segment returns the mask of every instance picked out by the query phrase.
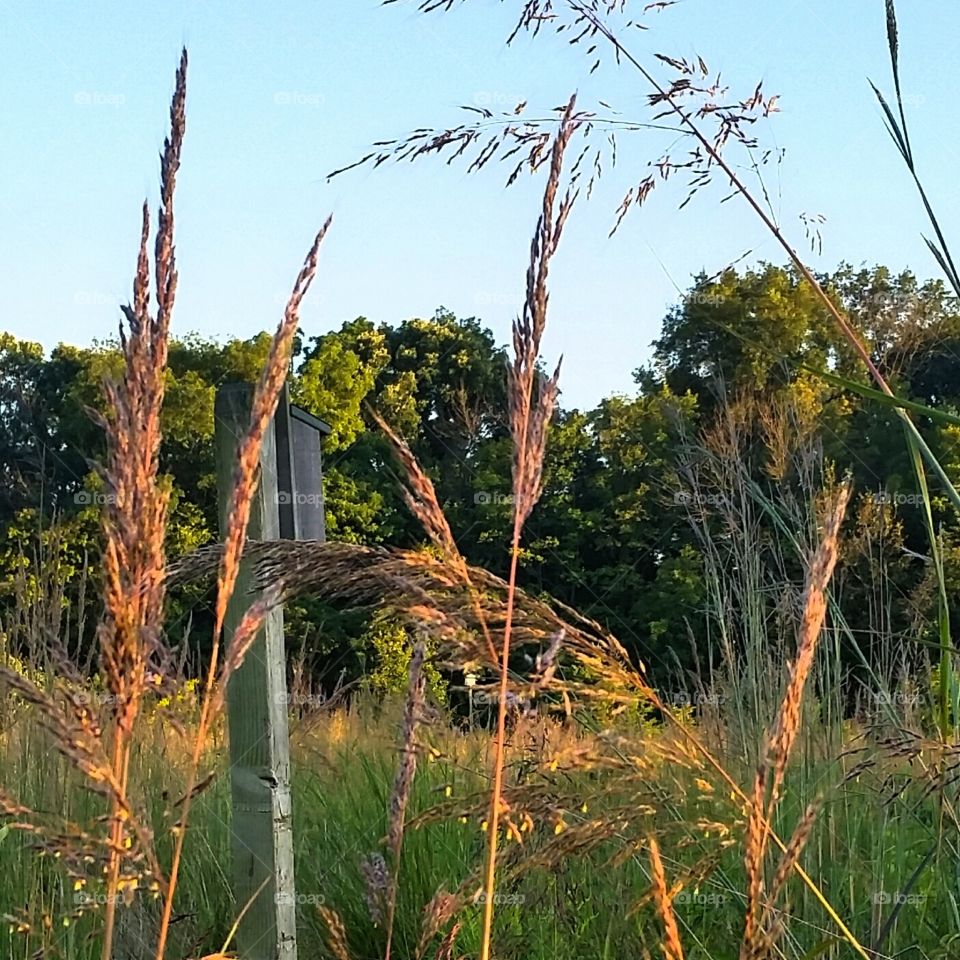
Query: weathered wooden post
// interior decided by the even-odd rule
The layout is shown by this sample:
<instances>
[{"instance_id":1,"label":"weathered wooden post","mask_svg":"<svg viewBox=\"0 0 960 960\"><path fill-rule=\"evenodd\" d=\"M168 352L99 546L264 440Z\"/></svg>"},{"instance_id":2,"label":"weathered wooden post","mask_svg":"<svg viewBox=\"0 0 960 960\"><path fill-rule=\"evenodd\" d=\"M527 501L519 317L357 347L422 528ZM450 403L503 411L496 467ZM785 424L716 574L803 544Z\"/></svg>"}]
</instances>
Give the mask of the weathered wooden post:
<instances>
[{"instance_id":1,"label":"weathered wooden post","mask_svg":"<svg viewBox=\"0 0 960 960\"><path fill-rule=\"evenodd\" d=\"M232 807L232 879L236 911L247 908L237 932L236 947L242 960L296 960L296 899L294 877L286 675L282 608L269 614L262 631L228 684L227 701ZM285 388L273 421L266 433L260 457L260 481L253 500L247 534L251 540L296 539L301 528L315 539L324 539L322 491L320 487L320 435L330 429L326 424L289 405ZM224 531L238 443L249 427L253 390L250 384L228 384L218 389L215 401L215 442L221 537ZM248 561L243 561L225 622L226 645L253 599L252 574Z\"/></svg>"}]
</instances>

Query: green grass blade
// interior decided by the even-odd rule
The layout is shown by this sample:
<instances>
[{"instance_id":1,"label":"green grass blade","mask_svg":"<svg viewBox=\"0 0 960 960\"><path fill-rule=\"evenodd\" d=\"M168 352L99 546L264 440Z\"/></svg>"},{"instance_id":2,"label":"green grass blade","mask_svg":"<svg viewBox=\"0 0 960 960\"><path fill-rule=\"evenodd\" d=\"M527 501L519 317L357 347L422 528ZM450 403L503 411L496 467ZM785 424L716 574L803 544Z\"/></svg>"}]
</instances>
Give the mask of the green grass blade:
<instances>
[{"instance_id":1,"label":"green grass blade","mask_svg":"<svg viewBox=\"0 0 960 960\"><path fill-rule=\"evenodd\" d=\"M909 164L910 160L909 148L895 116L882 93L873 82L868 80L884 112L888 132L895 143L904 160Z\"/></svg>"},{"instance_id":2,"label":"green grass blade","mask_svg":"<svg viewBox=\"0 0 960 960\"><path fill-rule=\"evenodd\" d=\"M800 368L832 384L849 390L863 397L874 401L893 409L908 410L946 425L960 426L960 416L925 404L898 396L891 396L866 384L860 383L839 375L801 364Z\"/></svg>"},{"instance_id":3,"label":"green grass blade","mask_svg":"<svg viewBox=\"0 0 960 960\"><path fill-rule=\"evenodd\" d=\"M939 725L941 734L945 739L952 733L952 723L951 710L954 688L952 662L952 643L950 631L949 612L941 543L935 527L928 485L916 439L910 432L905 431L912 461L923 498L925 519L938 585L938 626L941 652L939 676L940 692L940 712Z\"/></svg>"}]
</instances>

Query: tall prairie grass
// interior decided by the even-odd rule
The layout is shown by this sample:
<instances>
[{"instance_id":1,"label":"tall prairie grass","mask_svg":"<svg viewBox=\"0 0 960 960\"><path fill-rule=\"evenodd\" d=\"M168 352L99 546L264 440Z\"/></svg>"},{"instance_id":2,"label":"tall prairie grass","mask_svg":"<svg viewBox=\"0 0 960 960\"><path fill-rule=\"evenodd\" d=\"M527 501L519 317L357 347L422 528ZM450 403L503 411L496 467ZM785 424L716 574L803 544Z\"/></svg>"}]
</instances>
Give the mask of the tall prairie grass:
<instances>
[{"instance_id":1,"label":"tall prairie grass","mask_svg":"<svg viewBox=\"0 0 960 960\"><path fill-rule=\"evenodd\" d=\"M36 571L43 590L24 593L3 632L0 792L0 951L11 957L224 957L243 905L232 902L223 692L271 607L301 590L392 610L417 630L406 699L394 705L363 696L302 711L291 731L300 955L338 958L593 957L829 958L960 955L960 908L953 652L936 531L929 529L939 597L937 664L902 661L877 604L866 623L847 624L839 602L854 540L846 531L872 522L852 491L788 423L764 420L771 465L782 473L779 494L756 482L737 438L759 415L735 401L690 446L698 455L677 468L693 489L720 492L714 514L690 510L704 560L713 651L709 675L677 671L674 690L652 688L644 670L602 626L517 586L524 526L537 501L560 373L543 374L539 345L548 320L550 262L577 194L579 172L564 159L569 143L590 122L571 97L547 140L531 137L530 167L547 169L542 209L532 240L524 309L514 325L507 416L514 445L511 568L506 582L470 566L460 552L431 482L406 445L378 418L404 472L406 500L432 545L425 551L375 550L336 544L246 543L246 529L263 437L287 374L301 300L312 283L329 221L317 234L295 282L255 396L249 430L239 445L224 542L168 568L163 548L168 491L157 460L167 341L176 292L173 202L185 128L186 54L178 69L161 169L161 201L153 257L156 310L151 314L150 223L145 207L132 302L125 310L123 379L107 385L103 590L98 666L85 672L71 656L56 572ZM879 373L856 333L709 138L682 103L685 85L660 86L600 19L619 4L569 2L579 24L606 42L653 87L652 103L673 112L783 245L878 385L878 397L900 412L930 520L927 469L954 491L909 414ZM165 592L181 578L207 575L217 582L212 652L198 684L178 673L163 632ZM495 730L464 729L428 698L423 674L427 655L452 674L469 669L494 706ZM219 640L243 556L264 589L223 651ZM864 658L855 703L837 654L841 643L857 646L865 633L886 656ZM752 110L772 107L758 94L722 119L731 133ZM903 115L887 111L896 141L915 176ZM520 27L537 24L552 4L529 0ZM896 77L896 24L888 4L888 27Z\"/></svg>"},{"instance_id":2,"label":"tall prairie grass","mask_svg":"<svg viewBox=\"0 0 960 960\"><path fill-rule=\"evenodd\" d=\"M602 728L589 716L521 718L510 735L505 756L506 790L521 838L504 835L493 940L497 956L569 959L639 955L664 938L657 887L645 844L655 838L678 935L687 957L736 958L747 904L742 842L747 812L690 752L680 731L637 717L623 717ZM860 722L825 723L819 698L810 703L773 826L788 834L814 800L822 803L800 861L863 943L879 944L874 955L950 957L957 941L955 835L935 794L926 793L920 765L891 757ZM300 951L306 956L331 956L321 905L341 918L352 958L382 958L386 931L371 916L362 864L387 831L403 706L361 698L351 705L308 714L291 730ZM480 884L487 831L484 827L493 745L486 729L463 733L439 717L423 737L423 756L410 795L396 906L394 954L415 957L424 933L424 910L440 889L473 894ZM75 887L55 857L38 855L30 834L9 829L0 842L0 903L7 922L0 931L0 955L27 958L35 955L92 958L100 953L104 886ZM234 911L229 885L229 790L222 774L195 802L169 949L170 956L199 957L217 949L229 932ZM5 721L0 753L5 784L24 806L90 823L99 806L38 724L34 707L17 703ZM147 706L142 750L131 766L131 790L154 810L157 828L164 824L164 803L185 785L197 715L196 697L188 693L180 701ZM778 957L850 956L808 889L794 881L774 913L785 921ZM726 737L742 707L723 687L690 697L714 717L696 723L698 733L734 777L747 784L754 766ZM143 890L119 911L114 956L150 956L160 917L160 902ZM454 956L477 956L483 931L482 904L465 897L455 919L460 924ZM217 728L209 742L209 765L224 774L223 733ZM437 931L423 955L434 956L449 929ZM902 724L916 709L891 698ZM879 765L854 772L863 756L879 758ZM911 875L934 847L935 854L910 886Z\"/></svg>"}]
</instances>

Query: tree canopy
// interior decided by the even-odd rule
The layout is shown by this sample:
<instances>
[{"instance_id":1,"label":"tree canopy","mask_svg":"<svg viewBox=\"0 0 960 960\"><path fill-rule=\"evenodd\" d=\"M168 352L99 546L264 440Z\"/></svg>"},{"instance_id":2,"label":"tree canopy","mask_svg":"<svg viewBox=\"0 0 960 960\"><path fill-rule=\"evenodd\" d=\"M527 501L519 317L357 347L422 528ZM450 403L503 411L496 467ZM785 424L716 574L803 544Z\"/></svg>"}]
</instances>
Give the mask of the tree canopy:
<instances>
[{"instance_id":1,"label":"tree canopy","mask_svg":"<svg viewBox=\"0 0 960 960\"><path fill-rule=\"evenodd\" d=\"M920 510L910 505L912 471L895 413L837 382L867 383L854 357L836 343L823 310L792 269L769 264L697 279L665 318L649 361L635 370L636 393L605 397L591 410L559 409L550 428L543 499L528 524L520 580L527 590L552 596L604 624L655 671L710 659L710 599L705 577L704 541L689 508L722 503L723 489L689 493L707 455L715 456L725 418L738 409L738 451L754 489L774 499L804 486L794 453L805 444L833 474L851 473L861 497L858 536L885 522L887 560L896 574L889 619L906 631L930 596L924 564L924 529ZM416 546L424 537L400 499L395 464L368 411L374 408L402 435L432 478L461 550L469 560L502 575L509 559L511 449L506 420L506 351L477 317L459 318L442 308L433 317L378 324L360 316L323 335L301 334L289 377L294 400L333 426L323 450L328 536L356 543ZM68 577L77 578L97 545L98 480L95 465L104 450L96 413L103 405L100 383L120 369L116 344L58 345L48 354L38 345L0 333L0 588L9 600L36 547L38 533L57 529L56 547ZM902 396L955 413L960 399L960 315L955 300L936 282L921 283L911 274L843 266L821 280L862 331L874 360ZM212 407L218 384L258 377L270 340L265 335L222 343L190 335L171 344L161 457L174 491L168 550L177 556L215 538L216 518ZM294 611L288 623L337 662L358 670L357 631L336 612L319 605ZM926 438L954 477L960 469L957 427L922 423ZM849 561L848 604L869 605L869 573L862 559ZM960 558L956 516L938 499L938 521L950 557ZM722 508L704 520L717 537L731 535Z\"/></svg>"}]
</instances>

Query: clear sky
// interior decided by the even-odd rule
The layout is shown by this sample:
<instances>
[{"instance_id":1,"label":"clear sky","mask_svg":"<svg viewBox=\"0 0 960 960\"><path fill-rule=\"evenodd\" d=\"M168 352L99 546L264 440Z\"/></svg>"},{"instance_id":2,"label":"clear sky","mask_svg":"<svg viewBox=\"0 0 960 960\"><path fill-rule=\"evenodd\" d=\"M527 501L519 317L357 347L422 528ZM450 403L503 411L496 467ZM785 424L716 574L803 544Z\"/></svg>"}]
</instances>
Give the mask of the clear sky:
<instances>
[{"instance_id":1,"label":"clear sky","mask_svg":"<svg viewBox=\"0 0 960 960\"><path fill-rule=\"evenodd\" d=\"M641 78L610 59L590 77L593 58L549 33L504 45L521 0L466 0L449 14L420 16L408 0L384 7L375 0L88 2L4 0L0 12L0 327L51 347L61 340L82 345L115 333L119 301L128 297L144 195L157 202L158 161L179 47L189 48L188 120L177 212L180 291L174 328L225 338L272 328L313 234L329 211L336 219L323 251L319 280L303 308L303 327L312 337L358 315L392 323L447 307L462 316L479 315L504 343L519 302L542 182L530 179L505 191L503 166L473 176L434 159L350 173L327 183L326 173L363 155L371 143L423 127L461 123L463 103L511 109L521 99L538 115L578 91L584 108L602 97L629 119L647 119ZM669 10L646 16L650 31L630 31L630 48L649 65L655 52L702 58L743 96L761 79L767 94L778 93L782 111L757 126L760 143L787 151L768 183L786 232L804 245L799 213L824 214L823 256L809 256L816 267L880 262L927 276L937 273L920 238L925 223L866 81L868 76L890 89L882 0L684 0ZM646 360L666 310L699 269L712 273L752 248L752 259L784 259L738 200L721 205L722 189L707 190L678 214L682 183L658 190L613 239L606 239L619 198L666 146L660 134L634 133L591 201L577 204L555 264L546 359L565 354L563 403L583 407L612 392L631 390L631 370ZM901 0L901 67L915 150L944 223L957 223L958 113L949 94L960 16L957 0Z\"/></svg>"}]
</instances>

